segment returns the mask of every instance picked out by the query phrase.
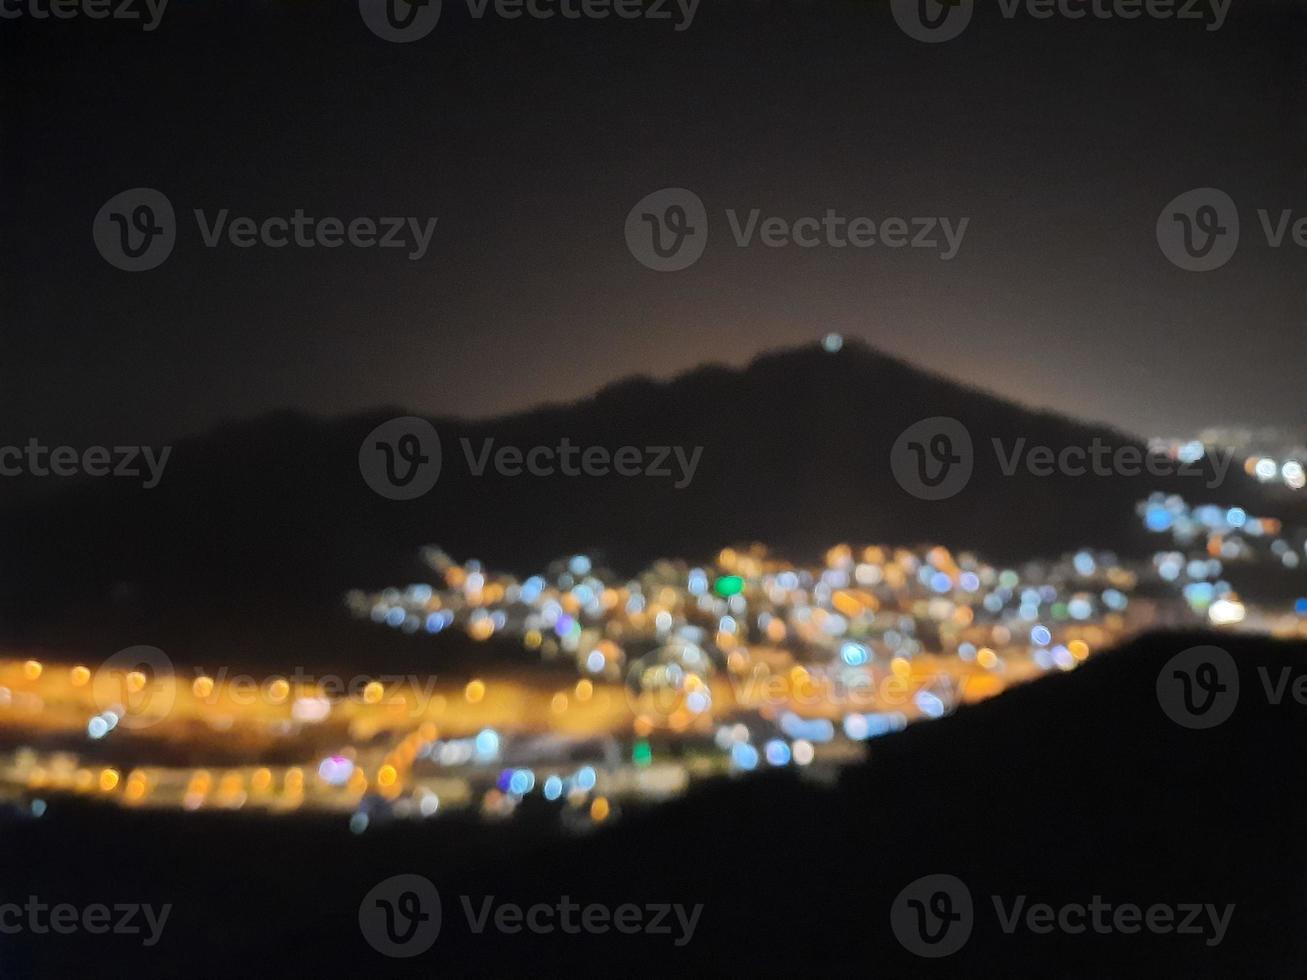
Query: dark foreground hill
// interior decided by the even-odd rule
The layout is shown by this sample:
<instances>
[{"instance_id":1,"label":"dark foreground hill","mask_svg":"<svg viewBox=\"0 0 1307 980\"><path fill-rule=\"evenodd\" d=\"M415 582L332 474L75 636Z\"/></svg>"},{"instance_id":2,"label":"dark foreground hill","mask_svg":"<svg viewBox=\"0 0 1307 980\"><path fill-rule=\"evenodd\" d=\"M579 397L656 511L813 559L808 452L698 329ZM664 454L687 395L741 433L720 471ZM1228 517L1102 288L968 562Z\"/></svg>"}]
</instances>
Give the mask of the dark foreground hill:
<instances>
[{"instance_id":1,"label":"dark foreground hill","mask_svg":"<svg viewBox=\"0 0 1307 980\"><path fill-rule=\"evenodd\" d=\"M1134 513L1135 503L1157 489L1266 512L1279 510L1239 471L1217 489L1200 477L1066 476L1005 475L990 440L1011 448L1137 445L1126 436L1028 409L910 367L854 343L833 356L814 346L762 356L741 371L709 366L662 384L636 378L614 385L588 400L491 421L435 420L444 452L440 478L429 493L411 502L386 499L369 489L359 472L359 446L372 429L400 409L329 422L283 413L231 425L175 445L159 485L146 491L130 480L102 479L0 509L4 564L0 580L0 620L9 636L42 643L55 623L81 622L97 633L114 618L182 617L197 624L218 620L271 621L337 606L344 589L415 581L426 573L415 560L420 545L437 542L458 558L479 557L494 566L533 572L561 554L597 550L626 572L659 557L705 558L724 545L760 540L795 559L811 558L836 541L940 542L1003 561L1053 555L1085 544L1141 556L1151 547ZM975 446L975 471L965 489L949 500L923 501L902 490L890 469L891 448L906 426L934 415L956 418L969 429ZM646 468L669 468L670 476L473 475L462 440L476 458L485 447L558 447L564 438L577 447L636 447ZM655 465L658 446L680 449L687 459L702 447L692 479L679 488L675 456Z\"/></svg>"},{"instance_id":2,"label":"dark foreground hill","mask_svg":"<svg viewBox=\"0 0 1307 980\"><path fill-rule=\"evenodd\" d=\"M524 829L446 822L389 825L351 838L340 821L258 821L195 814L178 817L53 807L43 820L6 824L0 874L6 894L67 901L171 901L175 910L157 947L124 937L0 935L0 964L6 977L86 975L86 968L112 962L119 976L652 976L1283 977L1300 975L1307 958L1307 933L1295 926L1307 911L1307 810L1297 774L1307 723L1307 706L1268 701L1258 671L1307 676L1307 646L1222 636L1155 635L957 714L872 743L871 759L826 788L782 773L718 783L581 839L535 836ZM558 903L703 906L692 939L678 948L673 935L473 933L464 917L463 895L477 911L484 902ZM1240 668L1240 699L1229 721L1205 732L1180 728L1163 714L1154 691L1159 670L1178 650L1215 641L1230 651ZM364 895L381 880L400 873L422 874L440 889L443 926L435 945L411 960L383 958L361 939L357 915ZM974 928L963 948L945 959L921 959L902 948L890 928L890 908L903 886L926 874L952 874L967 885L974 900ZM1169 932L1003 932L992 897L1007 911L1024 895L1026 903L1170 906L1176 910ZM1219 940L1206 910L1189 925L1199 933L1176 933L1190 905L1215 907L1226 923Z\"/></svg>"}]
</instances>

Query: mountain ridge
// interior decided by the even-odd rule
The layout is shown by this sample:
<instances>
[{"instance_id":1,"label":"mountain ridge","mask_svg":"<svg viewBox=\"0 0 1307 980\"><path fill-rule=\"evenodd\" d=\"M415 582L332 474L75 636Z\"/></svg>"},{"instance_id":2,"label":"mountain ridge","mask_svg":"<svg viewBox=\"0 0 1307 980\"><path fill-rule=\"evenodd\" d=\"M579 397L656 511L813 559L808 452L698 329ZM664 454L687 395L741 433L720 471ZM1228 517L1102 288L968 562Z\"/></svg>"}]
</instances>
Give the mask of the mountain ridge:
<instances>
[{"instance_id":1,"label":"mountain ridge","mask_svg":"<svg viewBox=\"0 0 1307 980\"><path fill-rule=\"evenodd\" d=\"M278 608L312 611L336 608L345 589L406 581L422 574L416 552L427 543L519 573L534 571L561 554L597 552L625 574L661 557L708 558L727 545L759 540L794 560L811 560L835 542L940 543L1000 562L1051 556L1086 545L1141 558L1157 546L1133 511L1154 489L1282 516L1295 512L1237 471L1215 492L1193 478L1005 475L986 449L991 439L1053 447L1086 446L1095 438L1143 449L1142 441L1114 430L1023 406L929 373L856 342L833 354L813 345L762 354L741 369L709 364L665 382L636 376L618 380L585 399L488 420L434 419L444 455L439 480L427 495L408 501L386 499L368 488L358 470L359 447L374 427L402 410L383 408L332 419L285 411L222 424L200 436L179 440L157 488L101 478L0 509L0 535L12 574L0 576L0 619L38 641L42 622L113 615L125 609L148 619L152 609L193 610L197 615L266 616ZM563 438L582 447L673 447L702 456L688 484L654 476L513 476L469 468L463 446L557 447ZM905 427L932 415L957 418L974 436L976 466L966 489L948 500L921 500L904 491L890 471L890 449Z\"/></svg>"}]
</instances>

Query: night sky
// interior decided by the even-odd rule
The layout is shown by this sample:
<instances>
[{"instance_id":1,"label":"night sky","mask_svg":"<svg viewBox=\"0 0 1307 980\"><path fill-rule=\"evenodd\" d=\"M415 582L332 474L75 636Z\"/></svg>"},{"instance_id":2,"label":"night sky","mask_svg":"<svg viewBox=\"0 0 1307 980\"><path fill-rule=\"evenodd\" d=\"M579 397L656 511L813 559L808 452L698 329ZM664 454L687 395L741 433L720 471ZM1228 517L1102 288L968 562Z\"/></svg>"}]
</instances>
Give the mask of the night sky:
<instances>
[{"instance_id":1,"label":"night sky","mask_svg":"<svg viewBox=\"0 0 1307 980\"><path fill-rule=\"evenodd\" d=\"M407 46L381 41L364 26L355 3L172 1L155 32L117 21L0 21L3 352L4 441L155 442L284 406L330 415L383 405L480 417L578 397L631 372L667 376L709 360L741 365L762 350L816 340L833 330L1014 399L1153 435L1224 423L1302 425L1307 248L1266 246L1255 209L1307 216L1307 18L1291 2L1237 2L1218 32L1196 22L1005 19L988 3L960 38L933 46L907 38L883 3L704 1L687 31L667 21L473 20L452 0L431 35ZM430 252L415 263L398 250L203 247L191 209L246 215L438 216ZM969 217L965 244L950 263L925 250L734 247L724 209L794 217L806 215ZM1225 189L1239 204L1243 232L1238 254L1215 273L1184 273L1160 254L1153 228L1164 203L1203 185ZM704 258L686 271L659 274L637 263L622 238L627 211L644 195L669 185L694 189L707 205L711 232ZM175 205L181 227L175 252L160 268L134 275L110 267L95 250L90 225L109 197L138 185L159 188Z\"/></svg>"}]
</instances>

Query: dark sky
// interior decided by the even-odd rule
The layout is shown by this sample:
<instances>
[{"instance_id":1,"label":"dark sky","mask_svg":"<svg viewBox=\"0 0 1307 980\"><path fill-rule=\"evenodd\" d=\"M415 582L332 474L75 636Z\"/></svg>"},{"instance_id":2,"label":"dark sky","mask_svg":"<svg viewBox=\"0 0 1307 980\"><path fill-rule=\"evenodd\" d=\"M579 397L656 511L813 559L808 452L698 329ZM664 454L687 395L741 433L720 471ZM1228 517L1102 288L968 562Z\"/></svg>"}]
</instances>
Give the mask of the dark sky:
<instances>
[{"instance_id":1,"label":"dark sky","mask_svg":"<svg viewBox=\"0 0 1307 980\"><path fill-rule=\"evenodd\" d=\"M116 21L0 21L3 330L5 438L81 442L157 441L281 406L332 414L383 404L478 416L579 396L630 372L669 375L707 360L743 363L760 351L842 331L921 364L1015 398L1143 432L1182 431L1212 423L1302 424L1307 248L1266 246L1255 209L1307 216L1307 21L1292 2L1237 2L1218 32L1198 22L1006 19L987 3L960 38L932 46L906 37L884 3L704 1L688 31L667 22L469 19L462 0L449 0L432 35L408 45L385 43L365 28L355 3L172 1L155 32ZM191 209L286 217L298 207L315 216L438 216L431 251L418 263L393 250L203 247ZM734 247L725 209L780 215L946 216L971 219L961 252L949 263L924 250ZM711 231L704 258L683 272L657 274L634 261L622 236L627 211L644 195L670 185L693 189L706 203ZM91 222L110 196L140 185L164 191L180 218L176 250L160 268L134 275L108 266L92 243ZM1181 272L1160 253L1153 228L1164 203L1202 185L1225 189L1240 207L1240 250L1219 271Z\"/></svg>"}]
</instances>

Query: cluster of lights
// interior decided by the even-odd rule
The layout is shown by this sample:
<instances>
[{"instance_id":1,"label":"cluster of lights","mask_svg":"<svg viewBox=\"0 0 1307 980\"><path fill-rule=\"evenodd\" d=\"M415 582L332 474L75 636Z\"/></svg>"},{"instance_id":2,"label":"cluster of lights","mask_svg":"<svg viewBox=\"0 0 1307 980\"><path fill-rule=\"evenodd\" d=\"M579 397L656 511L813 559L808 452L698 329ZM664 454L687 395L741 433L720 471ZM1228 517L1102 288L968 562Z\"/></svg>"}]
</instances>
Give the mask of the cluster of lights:
<instances>
[{"instance_id":1,"label":"cluster of lights","mask_svg":"<svg viewBox=\"0 0 1307 980\"><path fill-rule=\"evenodd\" d=\"M520 583L509 576L489 576L476 561L458 567L439 551L428 550L429 561L446 577L443 589L425 583L371 594L352 592L346 601L356 614L410 633L458 628L477 641L500 635L516 639L545 659L571 658L580 675L611 680L630 679L633 665L683 684L685 677L747 666L752 647L783 647L799 662L855 668L929 652L975 660L979 649L1009 646L1029 651L1057 646L1055 637L1080 623L1116 625L1137 579L1111 555L1082 551L1057 562L1031 563L1020 569L1000 569L939 547L916 551L871 547L856 552L844 544L828 551L824 567L800 568L769 558L763 549L723 550L714 566L697 567L665 561L626 581L596 572L589 557L578 555Z\"/></svg>"},{"instance_id":2,"label":"cluster of lights","mask_svg":"<svg viewBox=\"0 0 1307 980\"><path fill-rule=\"evenodd\" d=\"M1190 608L1216 626L1233 626L1245 621L1247 609L1226 577L1227 567L1238 564L1267 564L1283 570L1298 571L1307 559L1307 537L1301 530L1289 531L1278 519L1249 515L1243 507L1208 504L1193 506L1177 495L1154 494L1138 505L1138 513L1149 532L1169 535L1174 547L1153 554L1153 571L1161 582L1178 588ZM1293 609L1298 616L1307 615L1307 600L1298 600Z\"/></svg>"},{"instance_id":3,"label":"cluster of lights","mask_svg":"<svg viewBox=\"0 0 1307 980\"><path fill-rule=\"evenodd\" d=\"M343 724L349 736L333 751L298 766L181 772L164 768L92 771L67 754L22 763L17 772L43 813L51 792L100 793L128 805L292 809L304 804L346 811L353 832L364 833L380 814L428 818L449 808L476 807L487 818L507 817L532 796L559 805L564 824L589 826L613 817L622 799L678 793L691 777L840 763L861 753L861 744L1046 671L1066 671L1150 622L1155 600L1135 601L1140 582L1174 587L1193 612L1220 626L1239 623L1245 608L1224 576L1228 562L1269 556L1291 568L1303 552L1276 521L1210 505L1191 507L1177 497L1154 496L1138 507L1144 526L1175 541L1149 563L1124 563L1109 553L1088 550L1005 568L944 548L832 547L816 565L796 565L771 556L762 546L722 550L710 564L661 561L633 577L616 576L585 555L571 556L526 579L491 572L475 561L459 564L436 548L423 550L433 581L346 596L354 615L414 636L455 632L473 641L515 642L523 651L523 678L538 661L570 665L575 679L560 689L477 676L418 705L377 679L344 696L278 677L261 686L256 709L228 681L200 675L176 692L185 711L207 720L214 737L258 724L261 738L294 738L309 725ZM87 702L91 673L84 665L58 671L32 659L0 670L0 708L30 714L33 704ZM86 739L99 740L126 724L121 705L81 715ZM144 691L147 678L128 674L122 681L128 694ZM396 729L397 704L414 720ZM1294 608L1306 618L1307 598Z\"/></svg>"},{"instance_id":4,"label":"cluster of lights","mask_svg":"<svg viewBox=\"0 0 1307 980\"><path fill-rule=\"evenodd\" d=\"M516 640L533 658L570 662L580 678L574 692L556 692L550 706L557 715L592 695L593 684L621 685L632 708L631 766L649 767L654 733L717 750L726 772L813 764L824 746L857 743L901 729L913 719L940 718L959 698L951 673L991 678L990 694L1009 681L1045 671L1070 669L1121 635L1136 575L1110 554L1082 551L1059 560L1003 569L940 547L917 549L836 546L818 567L801 567L773 558L761 547L725 549L707 566L664 561L629 579L610 574L585 555L574 555L525 580L492 573L475 560L459 564L435 547L422 552L440 581L346 596L353 614L408 634L460 632L475 641ZM483 811L501 815L534 790L557 799L562 776L519 768L502 770L483 802ZM452 739L426 747L423 755L442 767L489 764L494 758L477 745L478 739ZM873 689L888 678L906 686L904 705L887 710L839 697L840 691ZM779 700L747 695L759 683L779 692ZM945 678L937 689L922 678Z\"/></svg>"},{"instance_id":5,"label":"cluster of lights","mask_svg":"<svg viewBox=\"0 0 1307 980\"><path fill-rule=\"evenodd\" d=\"M1263 484L1278 484L1295 491L1307 488L1307 448L1291 442L1284 443L1284 437L1279 437L1285 448L1271 453L1244 453L1242 467L1245 473ZM1152 451L1172 457L1186 463L1196 463L1206 456L1228 451L1223 444L1229 442L1237 444L1249 442L1249 434L1230 433L1219 439L1188 439L1182 440L1154 439L1149 441Z\"/></svg>"}]
</instances>

